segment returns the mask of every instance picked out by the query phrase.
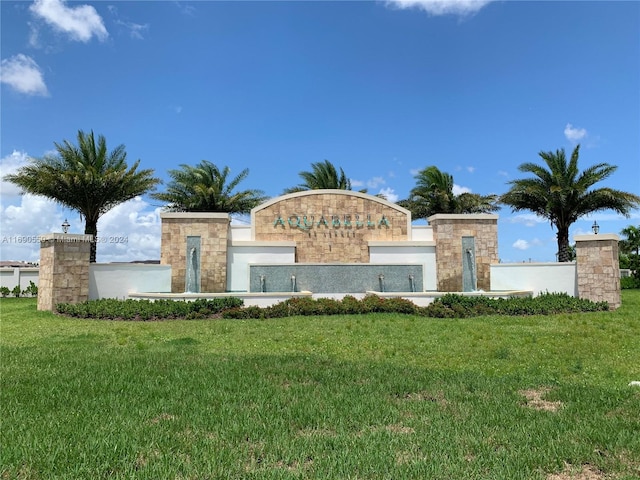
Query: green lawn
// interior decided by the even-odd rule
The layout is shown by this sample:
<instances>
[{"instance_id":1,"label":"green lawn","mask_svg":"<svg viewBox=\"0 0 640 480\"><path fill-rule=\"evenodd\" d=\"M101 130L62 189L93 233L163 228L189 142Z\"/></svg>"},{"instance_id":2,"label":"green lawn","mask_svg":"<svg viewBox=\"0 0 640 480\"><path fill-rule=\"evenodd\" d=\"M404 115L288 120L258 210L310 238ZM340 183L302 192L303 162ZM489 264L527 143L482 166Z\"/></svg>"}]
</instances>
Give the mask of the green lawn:
<instances>
[{"instance_id":1,"label":"green lawn","mask_svg":"<svg viewBox=\"0 0 640 480\"><path fill-rule=\"evenodd\" d=\"M268 320L205 320L148 322L117 322L70 319L36 311L34 299L0 299L0 355L0 479L546 479L553 473L584 471L598 479L640 479L640 388L627 385L640 379L640 290L623 290L623 305L618 311L535 317L486 317L458 320L443 320L391 314L358 316L302 317Z\"/></svg>"}]
</instances>

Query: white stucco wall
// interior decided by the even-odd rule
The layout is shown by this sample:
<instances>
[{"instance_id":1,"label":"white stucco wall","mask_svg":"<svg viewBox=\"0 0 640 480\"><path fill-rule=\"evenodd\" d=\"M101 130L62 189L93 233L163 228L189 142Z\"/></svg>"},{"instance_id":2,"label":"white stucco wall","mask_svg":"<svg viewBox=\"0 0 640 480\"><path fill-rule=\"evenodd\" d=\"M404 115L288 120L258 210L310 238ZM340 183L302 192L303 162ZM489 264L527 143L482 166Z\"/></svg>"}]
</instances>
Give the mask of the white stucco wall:
<instances>
[{"instance_id":1,"label":"white stucco wall","mask_svg":"<svg viewBox=\"0 0 640 480\"><path fill-rule=\"evenodd\" d=\"M35 267L17 267L13 268L0 268L0 286L6 287L12 290L16 285L20 285L20 290L25 290L29 285L31 280L37 286L38 284L39 268Z\"/></svg>"},{"instance_id":2,"label":"white stucco wall","mask_svg":"<svg viewBox=\"0 0 640 480\"><path fill-rule=\"evenodd\" d=\"M411 232L411 241L434 241L433 234L433 227L429 225L413 225Z\"/></svg>"},{"instance_id":3,"label":"white stucco wall","mask_svg":"<svg viewBox=\"0 0 640 480\"><path fill-rule=\"evenodd\" d=\"M251 241L251 225L243 225L231 224L229 231L229 239L231 242L240 241Z\"/></svg>"},{"instance_id":4,"label":"white stucco wall","mask_svg":"<svg viewBox=\"0 0 640 480\"><path fill-rule=\"evenodd\" d=\"M151 292L166 293L171 292L171 265L145 264L110 263L107 264L95 263L89 265L89 299L112 298L127 299L130 292Z\"/></svg>"},{"instance_id":5,"label":"white stucco wall","mask_svg":"<svg viewBox=\"0 0 640 480\"><path fill-rule=\"evenodd\" d=\"M280 264L295 263L295 242L248 242L239 241L229 243L227 255L227 291L249 291L249 264Z\"/></svg>"},{"instance_id":6,"label":"white stucco wall","mask_svg":"<svg viewBox=\"0 0 640 480\"><path fill-rule=\"evenodd\" d=\"M554 293L566 293L572 296L577 296L576 263L515 263L513 264L494 264L490 266L491 283L491 291L518 290L525 290L532 291L535 296L545 292Z\"/></svg>"},{"instance_id":7,"label":"white stucco wall","mask_svg":"<svg viewBox=\"0 0 640 480\"><path fill-rule=\"evenodd\" d=\"M370 263L381 264L419 264L423 265L423 285L425 291L433 291L437 289L436 255L435 250L435 243L428 241L413 241L409 242L370 242L369 246L370 258Z\"/></svg>"}]
</instances>

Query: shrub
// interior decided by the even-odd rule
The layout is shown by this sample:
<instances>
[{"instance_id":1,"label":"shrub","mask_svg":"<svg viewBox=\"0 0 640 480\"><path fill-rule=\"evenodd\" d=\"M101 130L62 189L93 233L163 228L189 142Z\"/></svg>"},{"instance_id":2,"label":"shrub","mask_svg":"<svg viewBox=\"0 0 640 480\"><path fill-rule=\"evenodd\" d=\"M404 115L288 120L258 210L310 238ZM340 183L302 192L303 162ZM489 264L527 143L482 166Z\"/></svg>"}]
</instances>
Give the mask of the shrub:
<instances>
[{"instance_id":1,"label":"shrub","mask_svg":"<svg viewBox=\"0 0 640 480\"><path fill-rule=\"evenodd\" d=\"M640 278L639 278L631 276L629 277L624 277L620 279L621 288L624 289L636 289L640 288Z\"/></svg>"},{"instance_id":2,"label":"shrub","mask_svg":"<svg viewBox=\"0 0 640 480\"><path fill-rule=\"evenodd\" d=\"M535 297L519 297L494 299L482 296L474 297L467 297L455 294L447 294L436 300L421 312L425 316L440 318L465 318L474 316L494 314L503 315L546 315L558 313L605 311L610 308L606 302L594 302L584 299L572 297L565 293L545 293Z\"/></svg>"},{"instance_id":3,"label":"shrub","mask_svg":"<svg viewBox=\"0 0 640 480\"><path fill-rule=\"evenodd\" d=\"M359 314L363 313L363 307L361 302L353 296L349 295L343 297L342 302L343 313L348 314Z\"/></svg>"},{"instance_id":4,"label":"shrub","mask_svg":"<svg viewBox=\"0 0 640 480\"><path fill-rule=\"evenodd\" d=\"M11 292L11 291L8 287L4 286L3 286L1 287L0 288L0 295L3 297L7 297Z\"/></svg>"},{"instance_id":5,"label":"shrub","mask_svg":"<svg viewBox=\"0 0 640 480\"><path fill-rule=\"evenodd\" d=\"M32 297L36 297L38 294L38 286L32 281L30 281L29 284L22 293L23 295L27 295Z\"/></svg>"},{"instance_id":6,"label":"shrub","mask_svg":"<svg viewBox=\"0 0 640 480\"><path fill-rule=\"evenodd\" d=\"M19 285L17 285L12 289L11 293L17 298L18 296L19 298L21 294L21 290Z\"/></svg>"},{"instance_id":7,"label":"shrub","mask_svg":"<svg viewBox=\"0 0 640 480\"><path fill-rule=\"evenodd\" d=\"M126 299L128 300L108 299L93 300L75 304L62 303L55 306L58 313L74 317L104 319L139 320L145 321L156 319L163 319L182 318L186 319L207 318L218 315L225 310L242 306L243 300L233 297L222 297L211 299L199 299L193 302L189 302L170 300L158 300L154 301Z\"/></svg>"}]
</instances>

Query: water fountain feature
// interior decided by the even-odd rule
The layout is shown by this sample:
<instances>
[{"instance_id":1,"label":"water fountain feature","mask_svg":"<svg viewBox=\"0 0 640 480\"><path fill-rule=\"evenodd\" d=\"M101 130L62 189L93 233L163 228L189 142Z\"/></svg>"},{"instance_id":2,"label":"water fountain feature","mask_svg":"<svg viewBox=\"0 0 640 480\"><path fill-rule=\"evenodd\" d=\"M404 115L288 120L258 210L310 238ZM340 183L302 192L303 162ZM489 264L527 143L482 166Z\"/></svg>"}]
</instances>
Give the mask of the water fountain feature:
<instances>
[{"instance_id":1,"label":"water fountain feature","mask_svg":"<svg viewBox=\"0 0 640 480\"><path fill-rule=\"evenodd\" d=\"M477 291L477 278L475 256L475 237L462 237L462 268L463 266L462 281L463 291L466 292Z\"/></svg>"},{"instance_id":2,"label":"water fountain feature","mask_svg":"<svg viewBox=\"0 0 640 480\"><path fill-rule=\"evenodd\" d=\"M185 279L185 293L200 293L200 236L187 236L187 255Z\"/></svg>"},{"instance_id":3,"label":"water fountain feature","mask_svg":"<svg viewBox=\"0 0 640 480\"><path fill-rule=\"evenodd\" d=\"M410 292L415 292L415 278L413 274L410 274L409 276Z\"/></svg>"},{"instance_id":4,"label":"water fountain feature","mask_svg":"<svg viewBox=\"0 0 640 480\"><path fill-rule=\"evenodd\" d=\"M384 274L380 274L378 277L379 280L380 292L385 292Z\"/></svg>"},{"instance_id":5,"label":"water fountain feature","mask_svg":"<svg viewBox=\"0 0 640 480\"><path fill-rule=\"evenodd\" d=\"M408 264L321 264L301 263L299 264L255 264L249 265L249 292L259 293L270 292L287 292L292 293L311 292L315 294L330 293L364 293L370 291L399 292L408 292L411 286L414 292L424 291L424 265ZM409 285L407 280L411 274L413 279ZM266 278L270 279L266 286Z\"/></svg>"}]
</instances>

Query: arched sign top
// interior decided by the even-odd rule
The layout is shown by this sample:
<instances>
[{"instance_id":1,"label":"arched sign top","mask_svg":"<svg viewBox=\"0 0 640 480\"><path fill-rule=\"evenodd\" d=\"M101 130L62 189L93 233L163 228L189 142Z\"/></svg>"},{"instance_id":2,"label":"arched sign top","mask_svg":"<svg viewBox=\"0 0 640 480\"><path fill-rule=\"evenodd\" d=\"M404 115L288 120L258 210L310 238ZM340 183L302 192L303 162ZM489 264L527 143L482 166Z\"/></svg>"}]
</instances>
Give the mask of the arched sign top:
<instances>
[{"instance_id":1,"label":"arched sign top","mask_svg":"<svg viewBox=\"0 0 640 480\"><path fill-rule=\"evenodd\" d=\"M342 195L360 198L367 201L376 202L387 207L394 209L403 214L408 216L410 223L411 219L411 212L404 208L383 198L368 194L351 190L333 189L318 189L316 190L307 190L283 195L269 200L259 205L251 210L252 224L256 213L275 204L299 197L312 196Z\"/></svg>"}]
</instances>

